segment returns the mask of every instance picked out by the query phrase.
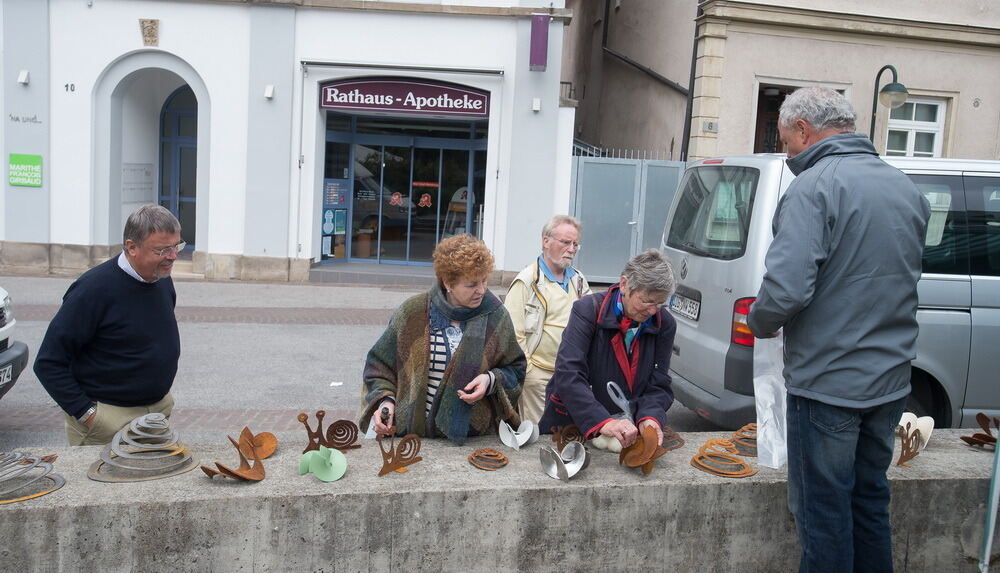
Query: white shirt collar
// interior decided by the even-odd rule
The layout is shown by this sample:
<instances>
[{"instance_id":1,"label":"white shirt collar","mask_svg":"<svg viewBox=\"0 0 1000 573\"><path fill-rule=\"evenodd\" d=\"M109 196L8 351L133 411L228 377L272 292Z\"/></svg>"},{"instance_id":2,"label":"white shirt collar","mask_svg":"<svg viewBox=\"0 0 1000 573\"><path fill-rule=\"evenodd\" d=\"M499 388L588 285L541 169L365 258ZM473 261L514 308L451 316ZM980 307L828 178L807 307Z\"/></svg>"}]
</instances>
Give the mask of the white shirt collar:
<instances>
[{"instance_id":1,"label":"white shirt collar","mask_svg":"<svg viewBox=\"0 0 1000 573\"><path fill-rule=\"evenodd\" d=\"M128 260L123 250L119 255L118 262L119 267L132 277L137 280L144 283L150 283L156 281L148 281L143 278L137 273Z\"/></svg>"}]
</instances>

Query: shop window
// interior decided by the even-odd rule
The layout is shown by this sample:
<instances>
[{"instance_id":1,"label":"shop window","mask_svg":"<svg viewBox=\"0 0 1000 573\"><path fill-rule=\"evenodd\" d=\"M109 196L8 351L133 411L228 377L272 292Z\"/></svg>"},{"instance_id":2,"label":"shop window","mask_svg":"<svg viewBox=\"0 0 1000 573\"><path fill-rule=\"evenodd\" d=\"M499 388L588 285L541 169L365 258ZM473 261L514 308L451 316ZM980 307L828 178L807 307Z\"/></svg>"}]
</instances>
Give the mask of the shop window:
<instances>
[{"instance_id":1,"label":"shop window","mask_svg":"<svg viewBox=\"0 0 1000 573\"><path fill-rule=\"evenodd\" d=\"M885 155L892 156L931 157L941 157L946 107L946 101L924 98L909 98L904 105L891 111L889 121Z\"/></svg>"}]
</instances>

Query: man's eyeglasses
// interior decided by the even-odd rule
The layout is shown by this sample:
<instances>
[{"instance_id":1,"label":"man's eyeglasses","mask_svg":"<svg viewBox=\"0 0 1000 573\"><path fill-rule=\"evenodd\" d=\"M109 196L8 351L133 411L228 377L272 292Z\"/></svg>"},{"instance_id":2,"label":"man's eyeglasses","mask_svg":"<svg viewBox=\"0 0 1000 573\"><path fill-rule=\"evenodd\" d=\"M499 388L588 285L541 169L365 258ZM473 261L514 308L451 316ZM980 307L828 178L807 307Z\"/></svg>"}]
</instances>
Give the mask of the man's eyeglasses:
<instances>
[{"instance_id":1,"label":"man's eyeglasses","mask_svg":"<svg viewBox=\"0 0 1000 573\"><path fill-rule=\"evenodd\" d=\"M158 256L162 257L167 255L171 253L178 253L183 250L186 246L186 242L182 241L175 245L161 248L157 249L146 247L151 251Z\"/></svg>"},{"instance_id":2,"label":"man's eyeglasses","mask_svg":"<svg viewBox=\"0 0 1000 573\"><path fill-rule=\"evenodd\" d=\"M558 242L567 248L572 246L578 250L581 248L581 244L578 242L560 239L550 236L550 238Z\"/></svg>"}]
</instances>

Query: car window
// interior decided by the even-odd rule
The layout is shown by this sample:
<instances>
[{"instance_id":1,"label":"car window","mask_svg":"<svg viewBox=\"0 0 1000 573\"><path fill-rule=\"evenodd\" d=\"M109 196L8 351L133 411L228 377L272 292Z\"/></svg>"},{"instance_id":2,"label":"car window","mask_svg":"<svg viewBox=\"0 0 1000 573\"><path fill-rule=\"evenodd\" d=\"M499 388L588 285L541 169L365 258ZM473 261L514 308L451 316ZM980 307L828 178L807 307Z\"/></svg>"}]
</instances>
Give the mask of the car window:
<instances>
[{"instance_id":1,"label":"car window","mask_svg":"<svg viewBox=\"0 0 1000 573\"><path fill-rule=\"evenodd\" d=\"M968 211L969 223L969 255L973 274L993 276L1000 276L1000 177L980 177L966 176L964 180L969 207Z\"/></svg>"},{"instance_id":2,"label":"car window","mask_svg":"<svg viewBox=\"0 0 1000 573\"><path fill-rule=\"evenodd\" d=\"M667 246L699 255L728 260L740 257L745 253L750 218L759 177L759 170L747 167L713 165L689 169L680 184L678 201L667 235Z\"/></svg>"},{"instance_id":3,"label":"car window","mask_svg":"<svg viewBox=\"0 0 1000 573\"><path fill-rule=\"evenodd\" d=\"M925 273L956 274L969 274L965 209L962 178L958 175L929 175L909 174L911 179L925 196L930 204L931 212L928 224L921 270Z\"/></svg>"}]
</instances>

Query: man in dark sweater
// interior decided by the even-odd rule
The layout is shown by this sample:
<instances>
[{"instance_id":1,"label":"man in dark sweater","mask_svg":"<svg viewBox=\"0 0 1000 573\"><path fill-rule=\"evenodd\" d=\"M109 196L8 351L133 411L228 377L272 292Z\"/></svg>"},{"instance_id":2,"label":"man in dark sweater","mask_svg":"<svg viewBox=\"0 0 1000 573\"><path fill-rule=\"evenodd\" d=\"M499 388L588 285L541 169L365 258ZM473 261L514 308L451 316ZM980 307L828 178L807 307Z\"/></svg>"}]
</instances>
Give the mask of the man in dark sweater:
<instances>
[{"instance_id":1,"label":"man in dark sweater","mask_svg":"<svg viewBox=\"0 0 1000 573\"><path fill-rule=\"evenodd\" d=\"M108 443L118 431L136 417L153 412L169 415L174 403L169 393L176 372L180 351L179 333L174 313L176 296L170 273L178 252L184 248L178 220L164 207L147 204L132 213L125 224L122 253L83 274L66 291L61 308L51 322L37 354L34 370L41 384L65 412L67 435L70 445L91 445Z\"/></svg>"}]
</instances>

